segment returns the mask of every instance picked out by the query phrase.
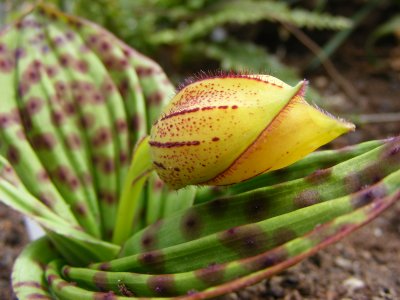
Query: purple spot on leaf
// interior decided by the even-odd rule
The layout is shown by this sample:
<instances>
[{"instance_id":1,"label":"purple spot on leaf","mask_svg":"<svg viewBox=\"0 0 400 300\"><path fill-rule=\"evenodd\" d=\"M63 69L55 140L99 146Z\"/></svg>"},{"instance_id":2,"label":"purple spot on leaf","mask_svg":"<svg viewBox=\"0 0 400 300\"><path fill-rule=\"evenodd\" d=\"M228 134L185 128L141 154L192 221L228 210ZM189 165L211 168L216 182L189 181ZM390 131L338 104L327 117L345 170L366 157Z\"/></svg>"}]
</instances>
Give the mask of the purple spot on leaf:
<instances>
[{"instance_id":1,"label":"purple spot on leaf","mask_svg":"<svg viewBox=\"0 0 400 300\"><path fill-rule=\"evenodd\" d=\"M150 271L155 271L159 272L163 270L164 268L164 261L165 263L163 251L158 250L153 250L155 251L146 252L139 255L139 260L140 262L143 266L144 267Z\"/></svg>"},{"instance_id":2,"label":"purple spot on leaf","mask_svg":"<svg viewBox=\"0 0 400 300\"><path fill-rule=\"evenodd\" d=\"M297 194L297 195L294 199L294 204L297 208L301 208L310 206L319 203L321 199L319 194L317 190L316 190L308 189L310 190L305 190Z\"/></svg>"},{"instance_id":3,"label":"purple spot on leaf","mask_svg":"<svg viewBox=\"0 0 400 300\"><path fill-rule=\"evenodd\" d=\"M322 170L317 170L305 178L305 180L311 184L318 184L322 183L326 181L330 178L332 170L330 169L320 169Z\"/></svg>"},{"instance_id":4,"label":"purple spot on leaf","mask_svg":"<svg viewBox=\"0 0 400 300\"><path fill-rule=\"evenodd\" d=\"M7 152L7 158L11 164L15 165L19 163L20 159L20 155L19 151L15 146L11 145L10 145Z\"/></svg>"},{"instance_id":5,"label":"purple spot on leaf","mask_svg":"<svg viewBox=\"0 0 400 300\"><path fill-rule=\"evenodd\" d=\"M31 137L31 142L34 148L38 150L42 150L49 151L53 150L57 142L57 141L54 136L50 133L41 133L35 135Z\"/></svg>"},{"instance_id":6,"label":"purple spot on leaf","mask_svg":"<svg viewBox=\"0 0 400 300\"><path fill-rule=\"evenodd\" d=\"M109 128L105 127L101 127L96 131L93 138L92 137L92 142L93 146L97 147L101 147L111 142L112 138L111 131Z\"/></svg>"},{"instance_id":7,"label":"purple spot on leaf","mask_svg":"<svg viewBox=\"0 0 400 300\"><path fill-rule=\"evenodd\" d=\"M209 286L217 285L217 284L221 283L224 277L224 270L225 266L221 264L216 264L214 263L202 269L196 270L195 273L196 277L202 281Z\"/></svg>"},{"instance_id":8,"label":"purple spot on leaf","mask_svg":"<svg viewBox=\"0 0 400 300\"><path fill-rule=\"evenodd\" d=\"M158 275L152 276L149 278L147 283L150 289L158 296L166 297L168 296L172 296L176 295L175 285L175 281L173 275L169 274L167 275Z\"/></svg>"},{"instance_id":9,"label":"purple spot on leaf","mask_svg":"<svg viewBox=\"0 0 400 300\"><path fill-rule=\"evenodd\" d=\"M265 232L258 226L254 224L231 228L219 234L219 241L226 247L237 253L239 256L244 257L255 255L263 251L267 245L267 237Z\"/></svg>"},{"instance_id":10,"label":"purple spot on leaf","mask_svg":"<svg viewBox=\"0 0 400 300\"><path fill-rule=\"evenodd\" d=\"M180 224L180 226L182 234L186 239L191 240L196 238L200 236L201 234L202 229L203 225L202 222L201 217L197 212L195 209L190 209L188 212L183 215Z\"/></svg>"},{"instance_id":11,"label":"purple spot on leaf","mask_svg":"<svg viewBox=\"0 0 400 300\"><path fill-rule=\"evenodd\" d=\"M93 282L96 287L99 291L103 292L107 291L108 287L108 281L107 277L106 272L99 271L98 273L97 271L93 277Z\"/></svg>"},{"instance_id":12,"label":"purple spot on leaf","mask_svg":"<svg viewBox=\"0 0 400 300\"><path fill-rule=\"evenodd\" d=\"M248 220L252 222L256 222L264 219L268 214L268 206L269 200L266 194L262 192L256 192L251 195L249 200L244 203L244 212L246 215Z\"/></svg>"}]
</instances>

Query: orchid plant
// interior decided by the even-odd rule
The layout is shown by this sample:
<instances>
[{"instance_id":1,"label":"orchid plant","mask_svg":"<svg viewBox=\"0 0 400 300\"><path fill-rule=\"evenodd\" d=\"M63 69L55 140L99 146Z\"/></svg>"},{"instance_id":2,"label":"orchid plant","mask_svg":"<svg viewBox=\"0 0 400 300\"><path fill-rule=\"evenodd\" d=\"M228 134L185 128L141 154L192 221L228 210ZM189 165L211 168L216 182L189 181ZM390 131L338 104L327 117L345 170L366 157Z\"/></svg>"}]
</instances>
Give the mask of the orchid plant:
<instances>
[{"instance_id":1,"label":"orchid plant","mask_svg":"<svg viewBox=\"0 0 400 300\"><path fill-rule=\"evenodd\" d=\"M174 95L174 88L158 65L126 45L110 33L92 23L60 12L42 3L27 12L20 20L3 31L0 36L0 200L38 222L46 232L46 236L30 243L17 259L12 276L13 289L18 299L105 299L156 298L203 299L217 296L252 284L285 269L340 239L371 220L400 198L400 138L371 141L337 150L311 152L341 134L354 129L353 125L329 115L307 104L304 98L306 81L292 87L271 76L243 74L222 74L190 82Z\"/></svg>"}]
</instances>

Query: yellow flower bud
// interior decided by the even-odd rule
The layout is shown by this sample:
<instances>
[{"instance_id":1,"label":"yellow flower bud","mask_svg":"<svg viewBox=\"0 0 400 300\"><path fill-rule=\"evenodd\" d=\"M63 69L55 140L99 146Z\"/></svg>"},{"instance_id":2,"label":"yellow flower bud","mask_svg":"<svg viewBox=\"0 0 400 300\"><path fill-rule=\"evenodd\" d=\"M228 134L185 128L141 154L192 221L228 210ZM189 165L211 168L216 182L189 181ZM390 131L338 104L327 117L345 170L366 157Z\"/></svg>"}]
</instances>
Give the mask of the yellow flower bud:
<instances>
[{"instance_id":1,"label":"yellow flower bud","mask_svg":"<svg viewBox=\"0 0 400 300\"><path fill-rule=\"evenodd\" d=\"M152 128L150 138L151 154L154 166L159 176L172 188L178 189L190 184L203 185L227 185L243 181L263 173L288 166L324 144L344 133L354 129L354 125L335 118L308 104L303 97L308 82L302 81L293 87L272 76L264 75L228 75L224 77L204 79L190 84L180 90L165 109L162 115Z\"/></svg>"}]
</instances>

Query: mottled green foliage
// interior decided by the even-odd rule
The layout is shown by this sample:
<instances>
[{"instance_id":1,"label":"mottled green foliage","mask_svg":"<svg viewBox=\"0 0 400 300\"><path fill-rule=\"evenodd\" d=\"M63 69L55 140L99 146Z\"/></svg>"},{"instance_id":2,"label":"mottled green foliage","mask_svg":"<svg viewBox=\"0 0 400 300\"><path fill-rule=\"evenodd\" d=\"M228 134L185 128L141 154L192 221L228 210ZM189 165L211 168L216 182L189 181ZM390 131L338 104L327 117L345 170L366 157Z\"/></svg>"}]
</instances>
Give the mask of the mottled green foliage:
<instances>
[{"instance_id":1,"label":"mottled green foliage","mask_svg":"<svg viewBox=\"0 0 400 300\"><path fill-rule=\"evenodd\" d=\"M174 90L160 68L150 60L128 47L109 33L87 22L63 15L56 11L43 6L32 11L16 23L3 31L0 38L0 82L2 89L0 112L0 152L2 165L18 175L14 183L18 189L8 182L1 181L2 192L7 193L6 202L11 197L20 204L16 208L37 220L47 228L62 234L79 230L81 235L86 232L92 236L109 240L115 224L117 203L130 160L133 147L138 139L146 134L148 126L156 119L162 106ZM44 223L55 219L60 223L60 227ZM109 244L110 249L119 249L114 245Z\"/></svg>"},{"instance_id":2,"label":"mottled green foliage","mask_svg":"<svg viewBox=\"0 0 400 300\"><path fill-rule=\"evenodd\" d=\"M54 259L59 259L60 255L54 249L48 238L41 238L25 248L22 255L17 260L14 266L14 270L12 275L13 289L19 299L32 299L34 294L37 299L51 299L51 294L48 288L48 283L46 278L44 275L44 270L43 266L45 266Z\"/></svg>"},{"instance_id":3,"label":"mottled green foliage","mask_svg":"<svg viewBox=\"0 0 400 300\"><path fill-rule=\"evenodd\" d=\"M230 281L240 278L244 280L254 277L259 276L258 272L271 275L277 271L280 265L296 263L303 256L312 254L319 248L333 242L341 236L349 233L369 220L375 215L399 199L399 193L386 198L382 198L351 213L339 217L332 222L316 228L304 237L296 237L285 232L287 240L282 239L280 243L281 247L274 248L248 258L234 259L224 263L213 262L198 268L194 268L190 271L183 270L166 275L151 275L146 272L139 273L133 268L129 268L130 272L116 271L97 271L88 269L72 268L64 268L64 273L71 281L75 281L95 289L112 290L116 293L120 292L117 282L123 282L127 289L148 296L168 296L189 294L206 289L206 293L215 290L221 289L223 286L213 287L217 284L229 285ZM251 247L261 240L247 235L242 247ZM159 291L152 283L158 281ZM237 288L233 282L229 289ZM191 261L181 258L186 264ZM267 275L260 275L261 279ZM232 244L241 244L236 241ZM209 259L212 254L207 254Z\"/></svg>"},{"instance_id":4,"label":"mottled green foliage","mask_svg":"<svg viewBox=\"0 0 400 300\"><path fill-rule=\"evenodd\" d=\"M180 295L184 299L210 298L255 283L288 267L343 237L371 220L400 198L400 138L369 142L343 149L317 152L286 169L263 175L249 181L220 189L188 187L178 192L168 190L154 173L143 187L149 168L149 158L143 141L132 156L135 143L146 134L173 90L162 70L152 61L125 45L108 32L92 23L64 14L41 4L0 35L0 166L0 200L39 222L48 235L30 244L17 259L12 276L14 291L19 299L131 299L135 297L172 297ZM110 242L114 227L121 234L117 244L128 240L120 246Z\"/></svg>"}]
</instances>

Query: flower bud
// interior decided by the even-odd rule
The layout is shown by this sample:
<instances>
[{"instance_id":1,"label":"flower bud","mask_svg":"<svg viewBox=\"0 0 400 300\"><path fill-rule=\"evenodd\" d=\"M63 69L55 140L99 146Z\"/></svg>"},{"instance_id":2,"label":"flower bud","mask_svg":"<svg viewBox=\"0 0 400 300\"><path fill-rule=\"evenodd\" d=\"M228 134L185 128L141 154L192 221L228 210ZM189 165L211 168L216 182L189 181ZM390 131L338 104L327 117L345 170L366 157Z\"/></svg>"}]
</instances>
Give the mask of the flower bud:
<instances>
[{"instance_id":1,"label":"flower bud","mask_svg":"<svg viewBox=\"0 0 400 300\"><path fill-rule=\"evenodd\" d=\"M354 125L335 118L308 104L303 97L308 82L302 81L293 87L272 76L264 75L228 75L223 77L203 79L188 85L179 91L166 108L161 116L152 128L150 138L151 154L154 166L161 179L172 188L177 189L190 184L203 185L227 185L243 181L263 173L285 167L295 162L324 144L344 133L354 129Z\"/></svg>"}]
</instances>

